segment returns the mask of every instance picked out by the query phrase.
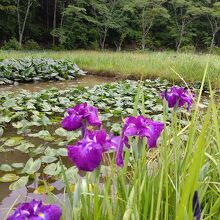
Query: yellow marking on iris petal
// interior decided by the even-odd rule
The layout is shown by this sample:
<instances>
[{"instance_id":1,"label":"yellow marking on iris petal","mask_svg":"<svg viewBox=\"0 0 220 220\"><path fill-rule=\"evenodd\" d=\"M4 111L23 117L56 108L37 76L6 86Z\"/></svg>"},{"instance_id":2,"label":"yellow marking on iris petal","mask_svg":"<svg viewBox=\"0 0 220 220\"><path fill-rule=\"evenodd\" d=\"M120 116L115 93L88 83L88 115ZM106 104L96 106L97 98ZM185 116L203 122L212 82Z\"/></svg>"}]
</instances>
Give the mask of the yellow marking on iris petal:
<instances>
[{"instance_id":1,"label":"yellow marking on iris petal","mask_svg":"<svg viewBox=\"0 0 220 220\"><path fill-rule=\"evenodd\" d=\"M88 130L92 131L93 129L93 127L92 126L88 126L87 129Z\"/></svg>"},{"instance_id":2,"label":"yellow marking on iris petal","mask_svg":"<svg viewBox=\"0 0 220 220\"><path fill-rule=\"evenodd\" d=\"M39 213L38 216L40 217L44 217L44 214L43 213Z\"/></svg>"}]
</instances>

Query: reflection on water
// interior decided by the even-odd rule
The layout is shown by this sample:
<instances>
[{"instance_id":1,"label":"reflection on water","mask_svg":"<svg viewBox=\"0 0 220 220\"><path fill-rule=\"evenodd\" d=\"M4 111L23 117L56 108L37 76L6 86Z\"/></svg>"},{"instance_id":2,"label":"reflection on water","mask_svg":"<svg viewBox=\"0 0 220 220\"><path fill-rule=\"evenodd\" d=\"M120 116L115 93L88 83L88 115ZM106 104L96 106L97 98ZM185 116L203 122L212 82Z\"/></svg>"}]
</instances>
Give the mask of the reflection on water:
<instances>
[{"instance_id":1,"label":"reflection on water","mask_svg":"<svg viewBox=\"0 0 220 220\"><path fill-rule=\"evenodd\" d=\"M86 76L73 80L57 81L43 82L27 83L23 83L16 85L4 85L0 86L0 92L8 91L17 92L22 89L27 90L31 92L37 92L44 89L48 89L54 87L55 87L62 90L77 86L87 86L91 87L100 84L113 82L114 80L114 78L99 76L90 75L86 75Z\"/></svg>"}]
</instances>

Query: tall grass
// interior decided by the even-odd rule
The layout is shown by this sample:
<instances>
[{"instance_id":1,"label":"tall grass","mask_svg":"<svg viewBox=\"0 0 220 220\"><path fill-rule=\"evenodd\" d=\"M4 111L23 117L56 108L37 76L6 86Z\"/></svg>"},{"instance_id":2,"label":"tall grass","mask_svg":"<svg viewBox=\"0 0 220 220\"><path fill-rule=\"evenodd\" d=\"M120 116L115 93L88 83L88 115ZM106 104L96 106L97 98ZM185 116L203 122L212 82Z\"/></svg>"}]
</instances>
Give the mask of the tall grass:
<instances>
[{"instance_id":1,"label":"tall grass","mask_svg":"<svg viewBox=\"0 0 220 220\"><path fill-rule=\"evenodd\" d=\"M63 58L68 59L73 61L83 69L91 73L92 73L110 76L118 76L124 78L134 78L139 79L143 74L143 78L153 78L158 77L172 81L179 81L179 78L172 69L173 69L184 79L188 82L202 81L204 69L209 55L203 54L189 54L170 52L150 52L144 53L132 52L108 52L86 51L61 51L57 52L51 51L29 52L25 51L12 52L0 51L0 59L10 58L31 57L51 57L56 59ZM219 56L212 55L210 61L209 79L214 87L220 87L220 67Z\"/></svg>"}]
</instances>

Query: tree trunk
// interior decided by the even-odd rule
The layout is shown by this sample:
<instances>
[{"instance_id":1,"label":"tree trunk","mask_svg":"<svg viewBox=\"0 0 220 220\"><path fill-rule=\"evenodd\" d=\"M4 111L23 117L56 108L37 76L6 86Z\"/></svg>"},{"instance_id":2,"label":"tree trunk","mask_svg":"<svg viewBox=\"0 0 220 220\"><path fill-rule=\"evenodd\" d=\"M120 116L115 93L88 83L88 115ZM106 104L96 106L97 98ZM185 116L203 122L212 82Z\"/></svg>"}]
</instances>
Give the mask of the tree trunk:
<instances>
[{"instance_id":1,"label":"tree trunk","mask_svg":"<svg viewBox=\"0 0 220 220\"><path fill-rule=\"evenodd\" d=\"M142 51L146 50L145 49L146 39L145 38L145 34L143 32L142 37Z\"/></svg>"},{"instance_id":2,"label":"tree trunk","mask_svg":"<svg viewBox=\"0 0 220 220\"><path fill-rule=\"evenodd\" d=\"M183 36L185 27L183 26L185 25L182 25L180 34L179 39L177 46L177 52L179 52L180 48L181 48Z\"/></svg>"},{"instance_id":3,"label":"tree trunk","mask_svg":"<svg viewBox=\"0 0 220 220\"><path fill-rule=\"evenodd\" d=\"M146 28L145 19L145 8L143 8L142 13L142 51L146 50L145 49L145 32Z\"/></svg>"},{"instance_id":4,"label":"tree trunk","mask_svg":"<svg viewBox=\"0 0 220 220\"><path fill-rule=\"evenodd\" d=\"M101 49L104 50L105 46L106 37L107 37L108 28L105 28L104 33L104 35L102 39L101 40Z\"/></svg>"},{"instance_id":5,"label":"tree trunk","mask_svg":"<svg viewBox=\"0 0 220 220\"><path fill-rule=\"evenodd\" d=\"M18 27L19 31L18 29L19 39L19 44L20 42L20 38L21 28L20 15L19 8L20 4L20 0L17 0L17 7L16 5L17 9L16 7L17 11L17 15ZM20 45L21 47L21 44Z\"/></svg>"},{"instance_id":6,"label":"tree trunk","mask_svg":"<svg viewBox=\"0 0 220 220\"><path fill-rule=\"evenodd\" d=\"M31 4L31 0L28 0L28 3L26 11L25 16L23 23L24 24L21 24L20 17L19 7L20 5L20 0L17 0L17 16L18 20L19 32L19 43L21 47L22 44L23 36L26 24L27 19L30 9Z\"/></svg>"},{"instance_id":7,"label":"tree trunk","mask_svg":"<svg viewBox=\"0 0 220 220\"><path fill-rule=\"evenodd\" d=\"M54 0L54 11L53 24L53 30L57 29L56 28L56 23L57 9L57 1L59 0ZM55 44L55 37L53 34L53 42L52 43L54 47Z\"/></svg>"},{"instance_id":8,"label":"tree trunk","mask_svg":"<svg viewBox=\"0 0 220 220\"><path fill-rule=\"evenodd\" d=\"M211 52L215 43L215 40L216 32L217 31L213 32L212 37L210 48L210 52Z\"/></svg>"},{"instance_id":9,"label":"tree trunk","mask_svg":"<svg viewBox=\"0 0 220 220\"><path fill-rule=\"evenodd\" d=\"M46 10L47 16L46 14L47 24L47 30L49 30L49 24L50 26L49 21L49 0L47 0L46 3Z\"/></svg>"}]
</instances>

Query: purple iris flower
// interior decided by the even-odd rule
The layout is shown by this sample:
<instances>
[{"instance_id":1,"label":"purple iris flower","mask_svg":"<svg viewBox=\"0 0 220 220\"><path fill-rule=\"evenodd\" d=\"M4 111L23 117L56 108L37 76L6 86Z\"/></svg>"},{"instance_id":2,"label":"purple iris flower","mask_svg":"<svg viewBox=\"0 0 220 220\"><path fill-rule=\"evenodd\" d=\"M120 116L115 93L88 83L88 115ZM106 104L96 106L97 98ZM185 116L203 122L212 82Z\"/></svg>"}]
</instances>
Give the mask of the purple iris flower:
<instances>
[{"instance_id":1,"label":"purple iris flower","mask_svg":"<svg viewBox=\"0 0 220 220\"><path fill-rule=\"evenodd\" d=\"M198 193L196 190L193 197L193 210L194 216L196 220L200 220L201 216L200 204L199 203Z\"/></svg>"},{"instance_id":2,"label":"purple iris flower","mask_svg":"<svg viewBox=\"0 0 220 220\"><path fill-rule=\"evenodd\" d=\"M74 146L68 146L68 155L70 159L78 168L78 169L86 171L92 171L97 167L100 165L102 158L102 154L110 150L116 150L118 146L120 139L120 137L114 137L112 134L108 135L107 134L105 130L89 131L89 129L86 133L86 134L82 140L78 141L76 145Z\"/></svg>"},{"instance_id":3,"label":"purple iris flower","mask_svg":"<svg viewBox=\"0 0 220 220\"><path fill-rule=\"evenodd\" d=\"M175 107L176 106L181 107L185 105L185 104L189 105L187 106L187 110L189 110L193 102L194 94L188 90L181 87L179 87L173 86L173 87L169 89L171 90L167 90L161 93L161 96L163 100L166 99L168 103L168 107L171 108Z\"/></svg>"},{"instance_id":4,"label":"purple iris flower","mask_svg":"<svg viewBox=\"0 0 220 220\"><path fill-rule=\"evenodd\" d=\"M147 139L147 144L149 148L153 148L157 146L157 141L161 133L164 128L164 124L161 122L152 121L152 120L143 116L139 116L135 117L134 116L130 116L130 117L125 118L124 127L122 131L121 139L117 153L116 160L118 166L123 166L123 147L124 143L127 147L129 147L128 138L130 136L138 136L142 138L146 137Z\"/></svg>"},{"instance_id":5,"label":"purple iris flower","mask_svg":"<svg viewBox=\"0 0 220 220\"><path fill-rule=\"evenodd\" d=\"M67 116L62 120L61 124L63 128L69 131L73 131L79 129L81 126L83 130L83 134L85 133L86 127L87 124L92 126L96 126L100 127L101 125L101 121L100 121L98 116L98 112L97 108L94 107L89 105L86 103L81 103L72 108L68 109L67 110L68 116Z\"/></svg>"},{"instance_id":6,"label":"purple iris flower","mask_svg":"<svg viewBox=\"0 0 220 220\"><path fill-rule=\"evenodd\" d=\"M49 205L44 205L42 201L34 200L30 201L32 202L26 203L21 203L11 216L8 217L7 220L60 220L62 214L62 210L59 206L51 204Z\"/></svg>"}]
</instances>

